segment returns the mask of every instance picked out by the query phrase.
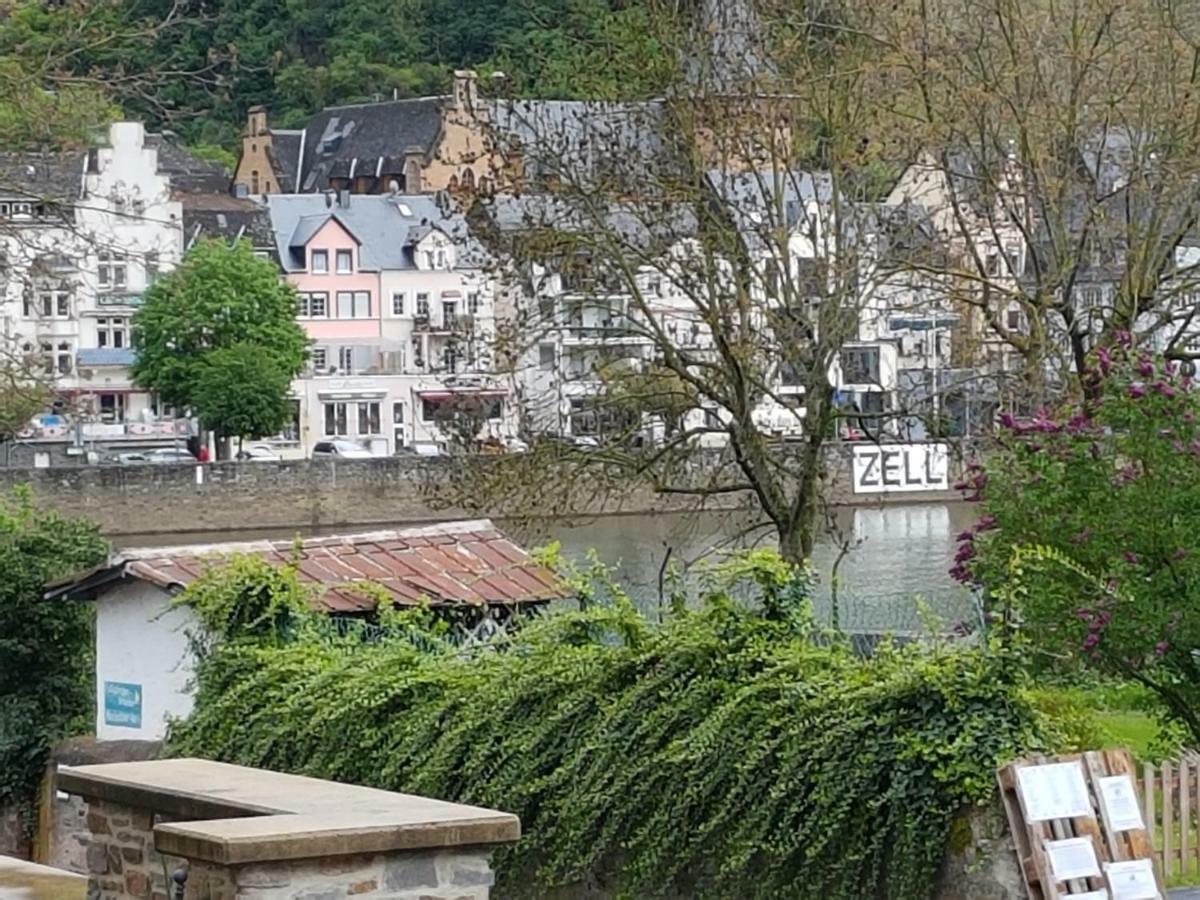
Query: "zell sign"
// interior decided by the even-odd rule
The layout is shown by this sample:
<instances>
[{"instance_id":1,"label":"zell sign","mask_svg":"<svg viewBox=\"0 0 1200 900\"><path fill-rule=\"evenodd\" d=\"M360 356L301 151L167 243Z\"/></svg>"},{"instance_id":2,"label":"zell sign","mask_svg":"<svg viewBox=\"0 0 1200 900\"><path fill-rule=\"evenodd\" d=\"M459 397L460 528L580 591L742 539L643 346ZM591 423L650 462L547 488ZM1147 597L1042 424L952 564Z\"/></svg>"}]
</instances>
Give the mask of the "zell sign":
<instances>
[{"instance_id":1,"label":"zell sign","mask_svg":"<svg viewBox=\"0 0 1200 900\"><path fill-rule=\"evenodd\" d=\"M943 444L856 445L853 449L853 491L857 494L948 490L947 446Z\"/></svg>"}]
</instances>

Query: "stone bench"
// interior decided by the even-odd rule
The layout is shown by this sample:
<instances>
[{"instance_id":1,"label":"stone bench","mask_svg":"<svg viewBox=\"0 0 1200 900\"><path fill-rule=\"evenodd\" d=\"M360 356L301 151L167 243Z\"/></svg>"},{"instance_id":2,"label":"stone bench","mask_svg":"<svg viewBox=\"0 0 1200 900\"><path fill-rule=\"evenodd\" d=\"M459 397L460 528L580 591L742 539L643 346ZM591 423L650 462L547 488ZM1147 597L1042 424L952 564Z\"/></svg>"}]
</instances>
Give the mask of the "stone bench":
<instances>
[{"instance_id":1,"label":"stone bench","mask_svg":"<svg viewBox=\"0 0 1200 900\"><path fill-rule=\"evenodd\" d=\"M186 869L185 899L340 900L351 896L373 900L487 900L494 879L489 857L496 846L519 839L520 823L512 814L414 796L196 759L175 759L59 768L57 789L86 798L91 841L88 850L90 900L167 900L174 897L173 873Z\"/></svg>"}]
</instances>

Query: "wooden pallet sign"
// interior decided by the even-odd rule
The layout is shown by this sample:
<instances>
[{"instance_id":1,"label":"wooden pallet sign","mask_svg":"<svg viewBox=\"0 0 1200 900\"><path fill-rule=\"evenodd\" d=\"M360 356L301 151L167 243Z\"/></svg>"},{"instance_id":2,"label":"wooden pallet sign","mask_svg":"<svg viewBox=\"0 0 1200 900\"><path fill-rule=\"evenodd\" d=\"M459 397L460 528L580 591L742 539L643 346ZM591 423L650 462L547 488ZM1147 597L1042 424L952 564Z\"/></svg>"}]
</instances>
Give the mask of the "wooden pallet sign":
<instances>
[{"instance_id":1,"label":"wooden pallet sign","mask_svg":"<svg viewBox=\"0 0 1200 900\"><path fill-rule=\"evenodd\" d=\"M1049 757L1037 756L1008 764L998 771L998 781L1030 900L1162 900L1165 895L1160 875L1153 866L1151 841L1139 801L1133 761L1128 751L1118 750Z\"/></svg>"}]
</instances>

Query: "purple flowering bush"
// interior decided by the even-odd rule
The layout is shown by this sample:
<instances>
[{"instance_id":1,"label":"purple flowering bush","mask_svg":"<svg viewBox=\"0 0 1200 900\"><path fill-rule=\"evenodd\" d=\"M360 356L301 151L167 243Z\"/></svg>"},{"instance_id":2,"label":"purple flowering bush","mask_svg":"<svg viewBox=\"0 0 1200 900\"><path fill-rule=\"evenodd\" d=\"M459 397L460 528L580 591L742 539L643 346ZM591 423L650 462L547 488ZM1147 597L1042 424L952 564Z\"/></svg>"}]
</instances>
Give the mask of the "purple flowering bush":
<instances>
[{"instance_id":1,"label":"purple flowering bush","mask_svg":"<svg viewBox=\"0 0 1200 900\"><path fill-rule=\"evenodd\" d=\"M998 449L968 471L961 488L981 505L981 517L973 528L961 534L953 576L982 590L994 622L1005 622L1028 648L1031 665L1099 672L1142 683L1160 697L1169 719L1180 721L1200 743L1200 487L1200 387L1171 363L1135 352L1126 344L1095 352L1092 370L1084 374L1087 401L1022 420L1002 417Z\"/></svg>"}]
</instances>

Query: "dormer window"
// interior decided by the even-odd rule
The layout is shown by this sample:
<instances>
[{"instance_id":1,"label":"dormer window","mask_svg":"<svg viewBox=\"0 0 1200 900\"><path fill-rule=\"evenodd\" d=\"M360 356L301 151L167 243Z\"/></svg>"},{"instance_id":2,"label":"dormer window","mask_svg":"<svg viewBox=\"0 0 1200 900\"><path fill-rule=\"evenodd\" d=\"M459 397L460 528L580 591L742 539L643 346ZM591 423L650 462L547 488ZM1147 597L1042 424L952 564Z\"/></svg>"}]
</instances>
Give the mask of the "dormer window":
<instances>
[{"instance_id":1,"label":"dormer window","mask_svg":"<svg viewBox=\"0 0 1200 900\"><path fill-rule=\"evenodd\" d=\"M445 269L447 257L444 249L438 249L436 252L437 269Z\"/></svg>"},{"instance_id":2,"label":"dormer window","mask_svg":"<svg viewBox=\"0 0 1200 900\"><path fill-rule=\"evenodd\" d=\"M348 274L352 272L353 265L352 258L352 250L336 250L336 271L340 274Z\"/></svg>"},{"instance_id":3,"label":"dormer window","mask_svg":"<svg viewBox=\"0 0 1200 900\"><path fill-rule=\"evenodd\" d=\"M435 254L433 250L427 250L424 255L425 255L426 268L431 269L435 268Z\"/></svg>"},{"instance_id":4,"label":"dormer window","mask_svg":"<svg viewBox=\"0 0 1200 900\"><path fill-rule=\"evenodd\" d=\"M324 250L312 250L310 258L310 266L312 274L328 274L328 251Z\"/></svg>"}]
</instances>

